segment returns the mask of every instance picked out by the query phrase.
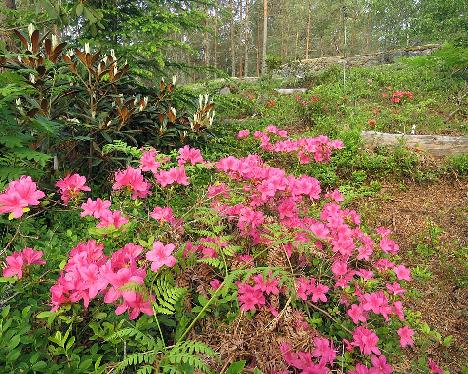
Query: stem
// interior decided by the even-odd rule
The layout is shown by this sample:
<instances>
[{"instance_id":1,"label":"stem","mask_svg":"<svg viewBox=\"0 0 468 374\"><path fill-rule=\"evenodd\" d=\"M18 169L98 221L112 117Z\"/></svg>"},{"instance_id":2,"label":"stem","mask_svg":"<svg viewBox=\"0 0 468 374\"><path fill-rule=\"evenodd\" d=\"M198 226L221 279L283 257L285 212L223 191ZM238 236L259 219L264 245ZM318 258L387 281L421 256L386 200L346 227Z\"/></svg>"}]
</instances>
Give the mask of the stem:
<instances>
[{"instance_id":1,"label":"stem","mask_svg":"<svg viewBox=\"0 0 468 374\"><path fill-rule=\"evenodd\" d=\"M223 288L226 278L225 279L221 285L215 292L202 309L198 314L193 320L180 337L179 336L178 342L182 341L185 337L190 331L198 320L201 318L203 314L218 295L219 291Z\"/></svg>"},{"instance_id":2,"label":"stem","mask_svg":"<svg viewBox=\"0 0 468 374\"><path fill-rule=\"evenodd\" d=\"M346 331L351 335L352 335L352 332L336 319L332 316L326 311L322 309L314 304L308 301L307 304L308 305L317 310L326 316L330 319L337 323Z\"/></svg>"}]
</instances>

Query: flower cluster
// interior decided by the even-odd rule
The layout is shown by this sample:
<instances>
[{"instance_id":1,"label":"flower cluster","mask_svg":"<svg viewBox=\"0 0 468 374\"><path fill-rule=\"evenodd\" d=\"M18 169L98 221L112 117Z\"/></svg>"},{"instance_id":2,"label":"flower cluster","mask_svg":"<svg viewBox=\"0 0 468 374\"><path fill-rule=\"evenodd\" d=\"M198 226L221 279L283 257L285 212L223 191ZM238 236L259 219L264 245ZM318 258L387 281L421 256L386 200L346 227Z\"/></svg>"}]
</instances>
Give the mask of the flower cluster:
<instances>
[{"instance_id":1,"label":"flower cluster","mask_svg":"<svg viewBox=\"0 0 468 374\"><path fill-rule=\"evenodd\" d=\"M305 107L313 103L315 103L319 101L320 100L318 96L311 96L311 97L309 101L305 100L299 95L298 94L295 98L296 102L298 102L301 106Z\"/></svg>"},{"instance_id":2,"label":"flower cluster","mask_svg":"<svg viewBox=\"0 0 468 374\"><path fill-rule=\"evenodd\" d=\"M304 138L294 139L288 138L287 131L278 129L275 125L271 125L266 127L264 131L256 131L252 137L260 141L260 146L264 151L282 153L296 153L301 164L307 164L313 161L318 162L328 162L333 150L344 148L344 143L340 140L331 140L326 136L320 136L312 138ZM238 132L238 138L244 138L250 135L245 130Z\"/></svg>"},{"instance_id":3,"label":"flower cluster","mask_svg":"<svg viewBox=\"0 0 468 374\"><path fill-rule=\"evenodd\" d=\"M56 182L56 185L59 189L63 203L68 206L69 201L78 198L81 191L91 191L90 187L86 186L86 177L80 175L75 173L71 175L70 174Z\"/></svg>"},{"instance_id":4,"label":"flower cluster","mask_svg":"<svg viewBox=\"0 0 468 374\"><path fill-rule=\"evenodd\" d=\"M311 176L289 174L281 168L270 166L257 155L252 154L242 158L227 156L217 161L212 170L215 182L207 188L207 200L201 208L206 209L208 204L222 225L210 237L203 228L195 234L183 233L184 221L175 217L171 206L158 206L134 216L147 223L149 229L164 230L170 225L179 228L171 244L146 238L138 230L138 243L153 247L148 251L138 244L118 242L116 251L105 255L103 244L93 240L80 243L73 248L57 281L51 288L53 311L65 305L82 301L86 309L92 300L101 298L104 303L116 306L116 314L127 313L132 320L142 314L153 315L151 290L147 286L147 271L157 272L164 268L173 268L177 262L175 255L176 244L185 247L181 267L192 263L190 254L209 267L222 262L222 274L236 268L269 267L266 271L251 269L249 275L235 282L225 282L219 272L207 282L213 291L227 283L236 291L240 311L251 315L268 312L277 317L285 299L297 309L334 310L346 326L341 335L329 336L312 328L305 318L296 322L296 327L310 332L314 347L310 352L293 352L289 341L278 347L286 364L305 373L326 373L337 368L337 353L344 351L354 360L351 374L392 373L392 368L383 354L384 331L391 331L392 339L399 339L401 347L412 346L415 332L405 321L402 297L405 293L406 282L411 281L411 270L393 260L400 250L389 230L382 228L370 233L364 230L359 213L343 206L344 197L338 190L324 191L319 181ZM115 173L114 191L124 190L131 199L145 199L153 191L173 184L190 185L186 172L196 169L186 165L202 164L203 168L209 169L199 150L187 146L180 149L175 163L169 164L169 159L153 150L144 151L138 168L129 167ZM301 163L328 162L333 150L343 148L343 142L326 137L291 139L286 131L269 125L265 130L253 133L263 150L282 153L296 153ZM111 199L88 199L81 204L81 217L89 216L99 220L97 227L119 227L130 221L141 204L132 204L130 210L123 202L119 210L111 210ZM89 191L84 177L74 174L57 183L64 203L80 198L80 191ZM21 278L24 264L40 263L42 254L34 255L25 249L23 254L6 257L8 266L4 271L5 276L17 275ZM27 176L11 183L7 191L16 189L20 182L30 187L27 191L19 189L18 195L26 197L26 205L35 205L43 195ZM285 266L272 265L268 259L270 254L280 257ZM274 273L271 267L287 269L288 277L286 282L279 271ZM238 133L240 139L251 136L247 129ZM106 245L113 238L107 236ZM153 174L147 179L146 171ZM389 328L379 329L383 325Z\"/></svg>"},{"instance_id":5,"label":"flower cluster","mask_svg":"<svg viewBox=\"0 0 468 374\"><path fill-rule=\"evenodd\" d=\"M22 216L24 212L28 211L28 207L39 205L39 200L46 196L43 192L37 189L36 183L32 181L31 177L27 176L22 176L17 180L11 181L5 191L0 194L0 214L9 212L12 218L18 218Z\"/></svg>"},{"instance_id":6,"label":"flower cluster","mask_svg":"<svg viewBox=\"0 0 468 374\"><path fill-rule=\"evenodd\" d=\"M411 100L412 100L414 96L412 92L410 91L401 91L397 90L392 93L391 99L392 103L396 103L395 104L402 102L402 101L405 97Z\"/></svg>"},{"instance_id":7,"label":"flower cluster","mask_svg":"<svg viewBox=\"0 0 468 374\"><path fill-rule=\"evenodd\" d=\"M34 264L45 265L46 261L42 259L43 253L42 251L37 251L31 248L27 247L21 251L12 253L11 255L6 257L6 261L7 265L3 270L3 277L12 277L16 275L19 279L21 279L26 268Z\"/></svg>"},{"instance_id":8,"label":"flower cluster","mask_svg":"<svg viewBox=\"0 0 468 374\"><path fill-rule=\"evenodd\" d=\"M280 292L279 283L279 279L270 276L265 278L262 274L257 274L249 280L245 282L237 282L238 290L238 298L240 305L240 309L243 311L254 311L258 310L266 305L266 301L265 296L272 295L278 295ZM271 306L267 309L271 311L274 316L278 315L278 311Z\"/></svg>"},{"instance_id":9,"label":"flower cluster","mask_svg":"<svg viewBox=\"0 0 468 374\"><path fill-rule=\"evenodd\" d=\"M89 305L90 301L101 295L105 304L117 303L116 314L119 315L127 311L130 319L135 319L142 313L149 315L153 314L151 303L153 297L145 289L144 284L146 276L146 269L138 265L144 248L131 242L115 252L109 258L103 253L104 246L94 241L89 241L84 243L80 243L71 250L67 263L58 280L51 288L53 311L66 304L82 301L86 309ZM153 251L146 252L146 258L153 262L151 268L155 272L163 265L173 266L176 261L170 254L174 248L172 244L165 246L158 242L153 245ZM170 253L168 254L164 247L169 247Z\"/></svg>"}]
</instances>

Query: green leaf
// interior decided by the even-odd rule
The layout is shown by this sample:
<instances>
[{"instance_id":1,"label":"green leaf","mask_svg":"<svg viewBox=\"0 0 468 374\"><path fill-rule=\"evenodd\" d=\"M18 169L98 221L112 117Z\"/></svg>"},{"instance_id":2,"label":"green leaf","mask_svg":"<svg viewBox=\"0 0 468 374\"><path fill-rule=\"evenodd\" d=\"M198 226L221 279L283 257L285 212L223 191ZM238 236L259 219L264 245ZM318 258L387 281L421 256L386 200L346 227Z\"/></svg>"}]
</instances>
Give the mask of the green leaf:
<instances>
[{"instance_id":1,"label":"green leaf","mask_svg":"<svg viewBox=\"0 0 468 374\"><path fill-rule=\"evenodd\" d=\"M246 362L245 360L241 360L233 363L229 366L226 372L226 374L237 374L242 373L243 368L244 369Z\"/></svg>"},{"instance_id":2,"label":"green leaf","mask_svg":"<svg viewBox=\"0 0 468 374\"><path fill-rule=\"evenodd\" d=\"M47 364L46 362L41 360L41 361L36 362L31 368L34 370L39 371L41 371L47 368Z\"/></svg>"},{"instance_id":3,"label":"green leaf","mask_svg":"<svg viewBox=\"0 0 468 374\"><path fill-rule=\"evenodd\" d=\"M76 7L76 14L79 18L82 14L84 9L84 7L83 3L80 2Z\"/></svg>"},{"instance_id":4,"label":"green leaf","mask_svg":"<svg viewBox=\"0 0 468 374\"><path fill-rule=\"evenodd\" d=\"M19 335L14 335L10 340L7 346L8 351L10 351L17 347L20 342L21 338L21 336Z\"/></svg>"}]
</instances>

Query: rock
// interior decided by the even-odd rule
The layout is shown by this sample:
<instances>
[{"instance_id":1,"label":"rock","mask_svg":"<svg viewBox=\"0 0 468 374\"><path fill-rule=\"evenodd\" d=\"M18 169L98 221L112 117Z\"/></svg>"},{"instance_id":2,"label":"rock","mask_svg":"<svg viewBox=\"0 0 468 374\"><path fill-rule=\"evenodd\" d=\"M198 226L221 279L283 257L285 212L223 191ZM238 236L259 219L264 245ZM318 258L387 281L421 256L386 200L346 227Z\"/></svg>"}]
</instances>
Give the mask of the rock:
<instances>
[{"instance_id":1,"label":"rock","mask_svg":"<svg viewBox=\"0 0 468 374\"><path fill-rule=\"evenodd\" d=\"M293 88L289 89L285 88L278 88L280 89L276 89L275 91L281 94L291 94L300 93L304 93L308 90L305 88Z\"/></svg>"},{"instance_id":2,"label":"rock","mask_svg":"<svg viewBox=\"0 0 468 374\"><path fill-rule=\"evenodd\" d=\"M231 94L231 89L228 87L226 86L224 87L219 90L219 94L222 95L227 95Z\"/></svg>"},{"instance_id":3,"label":"rock","mask_svg":"<svg viewBox=\"0 0 468 374\"><path fill-rule=\"evenodd\" d=\"M409 148L419 151L424 151L436 157L441 157L451 155L459 155L468 154L468 137L460 137L429 135L410 135L385 133L374 131L363 131L360 133L367 148L374 148L378 146L397 146L402 143Z\"/></svg>"}]
</instances>

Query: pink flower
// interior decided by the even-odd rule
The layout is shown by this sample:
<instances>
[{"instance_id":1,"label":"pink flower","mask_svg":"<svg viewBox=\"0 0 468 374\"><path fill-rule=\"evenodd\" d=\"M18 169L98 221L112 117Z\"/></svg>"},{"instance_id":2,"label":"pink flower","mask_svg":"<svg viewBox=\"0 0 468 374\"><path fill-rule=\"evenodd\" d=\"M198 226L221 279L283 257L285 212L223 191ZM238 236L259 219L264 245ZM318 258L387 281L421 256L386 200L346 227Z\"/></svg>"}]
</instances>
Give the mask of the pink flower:
<instances>
[{"instance_id":1,"label":"pink flower","mask_svg":"<svg viewBox=\"0 0 468 374\"><path fill-rule=\"evenodd\" d=\"M117 229L128 222L128 218L122 216L122 212L118 210L114 211L106 210L100 216L100 220L97 226L99 228L104 227L108 227L113 226Z\"/></svg>"},{"instance_id":2,"label":"pink flower","mask_svg":"<svg viewBox=\"0 0 468 374\"><path fill-rule=\"evenodd\" d=\"M116 312L115 310L116 315L120 315L127 311L129 315L130 320L136 319L139 315L141 313L148 315L153 315L153 310L151 305L150 298L145 298L139 293L133 291L134 297L125 299L122 304L117 307Z\"/></svg>"},{"instance_id":3,"label":"pink flower","mask_svg":"<svg viewBox=\"0 0 468 374\"><path fill-rule=\"evenodd\" d=\"M87 202L83 203L80 207L84 210L80 213L81 217L88 216L94 216L95 218L99 218L104 215L106 215L111 205L111 201L105 200L104 201L99 198L95 201L91 200L93 199L88 198Z\"/></svg>"},{"instance_id":4,"label":"pink flower","mask_svg":"<svg viewBox=\"0 0 468 374\"><path fill-rule=\"evenodd\" d=\"M262 291L248 284L244 283L238 282L238 300L240 304L240 309L245 312L251 310L255 311L257 307L261 307L261 306L265 305L265 299Z\"/></svg>"},{"instance_id":5,"label":"pink flower","mask_svg":"<svg viewBox=\"0 0 468 374\"><path fill-rule=\"evenodd\" d=\"M250 131L248 130L240 130L237 135L237 138L240 139L249 137L250 133Z\"/></svg>"},{"instance_id":6,"label":"pink flower","mask_svg":"<svg viewBox=\"0 0 468 374\"><path fill-rule=\"evenodd\" d=\"M331 192L327 193L325 196L326 198L330 198L332 200L336 202L340 202L344 201L344 198L340 191L337 189L336 189Z\"/></svg>"},{"instance_id":7,"label":"pink flower","mask_svg":"<svg viewBox=\"0 0 468 374\"><path fill-rule=\"evenodd\" d=\"M204 161L200 150L195 148L191 148L187 145L179 149L179 156L177 157L179 166L180 165L184 165L186 162L190 162L193 166L194 165L198 163L203 163Z\"/></svg>"},{"instance_id":8,"label":"pink flower","mask_svg":"<svg viewBox=\"0 0 468 374\"><path fill-rule=\"evenodd\" d=\"M176 258L172 254L175 248L175 244L169 244L165 245L158 241L153 243L153 250L146 253L146 259L152 262L151 267L151 271L157 272L161 267L165 265L169 267L173 267L176 263Z\"/></svg>"},{"instance_id":9,"label":"pink flower","mask_svg":"<svg viewBox=\"0 0 468 374\"><path fill-rule=\"evenodd\" d=\"M359 347L361 354L371 355L373 353L380 356L380 352L378 348L377 344L379 340L378 336L372 331L362 326L359 326L354 330L353 335L353 340L351 344L356 347Z\"/></svg>"},{"instance_id":10,"label":"pink flower","mask_svg":"<svg viewBox=\"0 0 468 374\"><path fill-rule=\"evenodd\" d=\"M23 259L26 265L30 265L35 264L43 265L46 264L46 261L42 259L43 253L42 251L37 251L31 248L27 247L23 249L22 253Z\"/></svg>"},{"instance_id":11,"label":"pink flower","mask_svg":"<svg viewBox=\"0 0 468 374\"><path fill-rule=\"evenodd\" d=\"M16 275L18 276L18 279L21 279L23 274L23 266L24 262L23 257L21 253L16 252L11 255L6 257L7 266L3 270L3 276L6 277L12 277Z\"/></svg>"},{"instance_id":12,"label":"pink flower","mask_svg":"<svg viewBox=\"0 0 468 374\"><path fill-rule=\"evenodd\" d=\"M405 326L398 329L397 332L400 338L400 343L402 347L411 346L415 345L414 344L413 338L412 338L414 334L414 330L407 326Z\"/></svg>"},{"instance_id":13,"label":"pink flower","mask_svg":"<svg viewBox=\"0 0 468 374\"><path fill-rule=\"evenodd\" d=\"M131 198L134 199L140 198L144 198L150 194L150 190L151 188L150 184L146 181L141 173L141 169L129 167L127 169L115 172L115 182L112 187L113 190L119 190L125 188L132 192Z\"/></svg>"},{"instance_id":14,"label":"pink flower","mask_svg":"<svg viewBox=\"0 0 468 374\"><path fill-rule=\"evenodd\" d=\"M328 292L329 288L329 287L323 284L317 283L317 285L315 285L315 280L311 279L311 284L310 291L312 295L312 302L316 302L320 301L325 302L327 301L326 293Z\"/></svg>"},{"instance_id":15,"label":"pink flower","mask_svg":"<svg viewBox=\"0 0 468 374\"><path fill-rule=\"evenodd\" d=\"M365 323L367 320L366 314L360 305L354 304L350 306L352 307L347 311L348 316L353 320L353 322L357 325L360 321Z\"/></svg>"},{"instance_id":16,"label":"pink flower","mask_svg":"<svg viewBox=\"0 0 468 374\"><path fill-rule=\"evenodd\" d=\"M360 363L357 363L355 369L347 372L349 373L347 374L369 374L369 368Z\"/></svg>"},{"instance_id":17,"label":"pink flower","mask_svg":"<svg viewBox=\"0 0 468 374\"><path fill-rule=\"evenodd\" d=\"M171 223L175 221L172 208L168 207L163 208L158 206L153 209L149 216L162 223L167 222Z\"/></svg>"},{"instance_id":18,"label":"pink flower","mask_svg":"<svg viewBox=\"0 0 468 374\"><path fill-rule=\"evenodd\" d=\"M312 351L312 356L316 357L320 357L320 365L324 365L328 363L332 365L336 357L336 351L334 350L333 341L324 338L320 338L316 337L314 340L315 348L313 352Z\"/></svg>"},{"instance_id":19,"label":"pink flower","mask_svg":"<svg viewBox=\"0 0 468 374\"><path fill-rule=\"evenodd\" d=\"M443 372L441 368L437 365L437 363L430 358L429 358L428 362L428 366L431 372L431 373L436 374L443 374Z\"/></svg>"},{"instance_id":20,"label":"pink flower","mask_svg":"<svg viewBox=\"0 0 468 374\"><path fill-rule=\"evenodd\" d=\"M42 259L43 253L42 251L36 251L31 248L27 247L20 252L15 252L11 255L6 257L6 261L7 265L3 270L3 277L12 277L16 274L20 280L23 275L24 267L29 266L35 264L42 265L46 263L45 260Z\"/></svg>"},{"instance_id":21,"label":"pink flower","mask_svg":"<svg viewBox=\"0 0 468 374\"><path fill-rule=\"evenodd\" d=\"M0 196L0 214L5 213L11 213L15 219L21 217L28 206L34 206L39 204L39 199L43 198L46 195L41 191L36 189L36 185L29 176L22 176L17 180L11 181L5 191Z\"/></svg>"},{"instance_id":22,"label":"pink flower","mask_svg":"<svg viewBox=\"0 0 468 374\"><path fill-rule=\"evenodd\" d=\"M402 288L398 282L394 282L393 284L388 283L387 282L386 287L389 293L396 295L402 294L405 293L405 289Z\"/></svg>"},{"instance_id":23,"label":"pink flower","mask_svg":"<svg viewBox=\"0 0 468 374\"><path fill-rule=\"evenodd\" d=\"M383 238L380 242L380 246L383 251L387 253L396 254L399 250L399 246L392 240L387 238Z\"/></svg>"},{"instance_id":24,"label":"pink flower","mask_svg":"<svg viewBox=\"0 0 468 374\"><path fill-rule=\"evenodd\" d=\"M140 159L140 169L143 171L150 171L154 174L156 174L158 169L159 168L161 164L155 160L156 154L157 156L157 151L155 150L144 151Z\"/></svg>"},{"instance_id":25,"label":"pink flower","mask_svg":"<svg viewBox=\"0 0 468 374\"><path fill-rule=\"evenodd\" d=\"M385 355L380 355L382 356L372 356L371 358L371 362L373 366L369 369L369 374L391 374L393 371L392 366L388 364Z\"/></svg>"},{"instance_id":26,"label":"pink flower","mask_svg":"<svg viewBox=\"0 0 468 374\"><path fill-rule=\"evenodd\" d=\"M81 191L92 191L86 184L86 177L80 175L75 173L71 175L70 174L56 182L56 186L58 187L61 194L61 198L66 206L70 200L76 199Z\"/></svg>"},{"instance_id":27,"label":"pink flower","mask_svg":"<svg viewBox=\"0 0 468 374\"><path fill-rule=\"evenodd\" d=\"M210 286L211 286L213 290L217 290L221 285L222 283L217 279L213 279L215 280L210 281Z\"/></svg>"},{"instance_id":28,"label":"pink flower","mask_svg":"<svg viewBox=\"0 0 468 374\"><path fill-rule=\"evenodd\" d=\"M411 281L411 274L410 270L403 265L398 265L393 268L395 274L399 280L402 280Z\"/></svg>"},{"instance_id":29,"label":"pink flower","mask_svg":"<svg viewBox=\"0 0 468 374\"><path fill-rule=\"evenodd\" d=\"M335 261L332 266L332 272L337 276L342 276L348 273L347 263L343 261Z\"/></svg>"}]
</instances>

